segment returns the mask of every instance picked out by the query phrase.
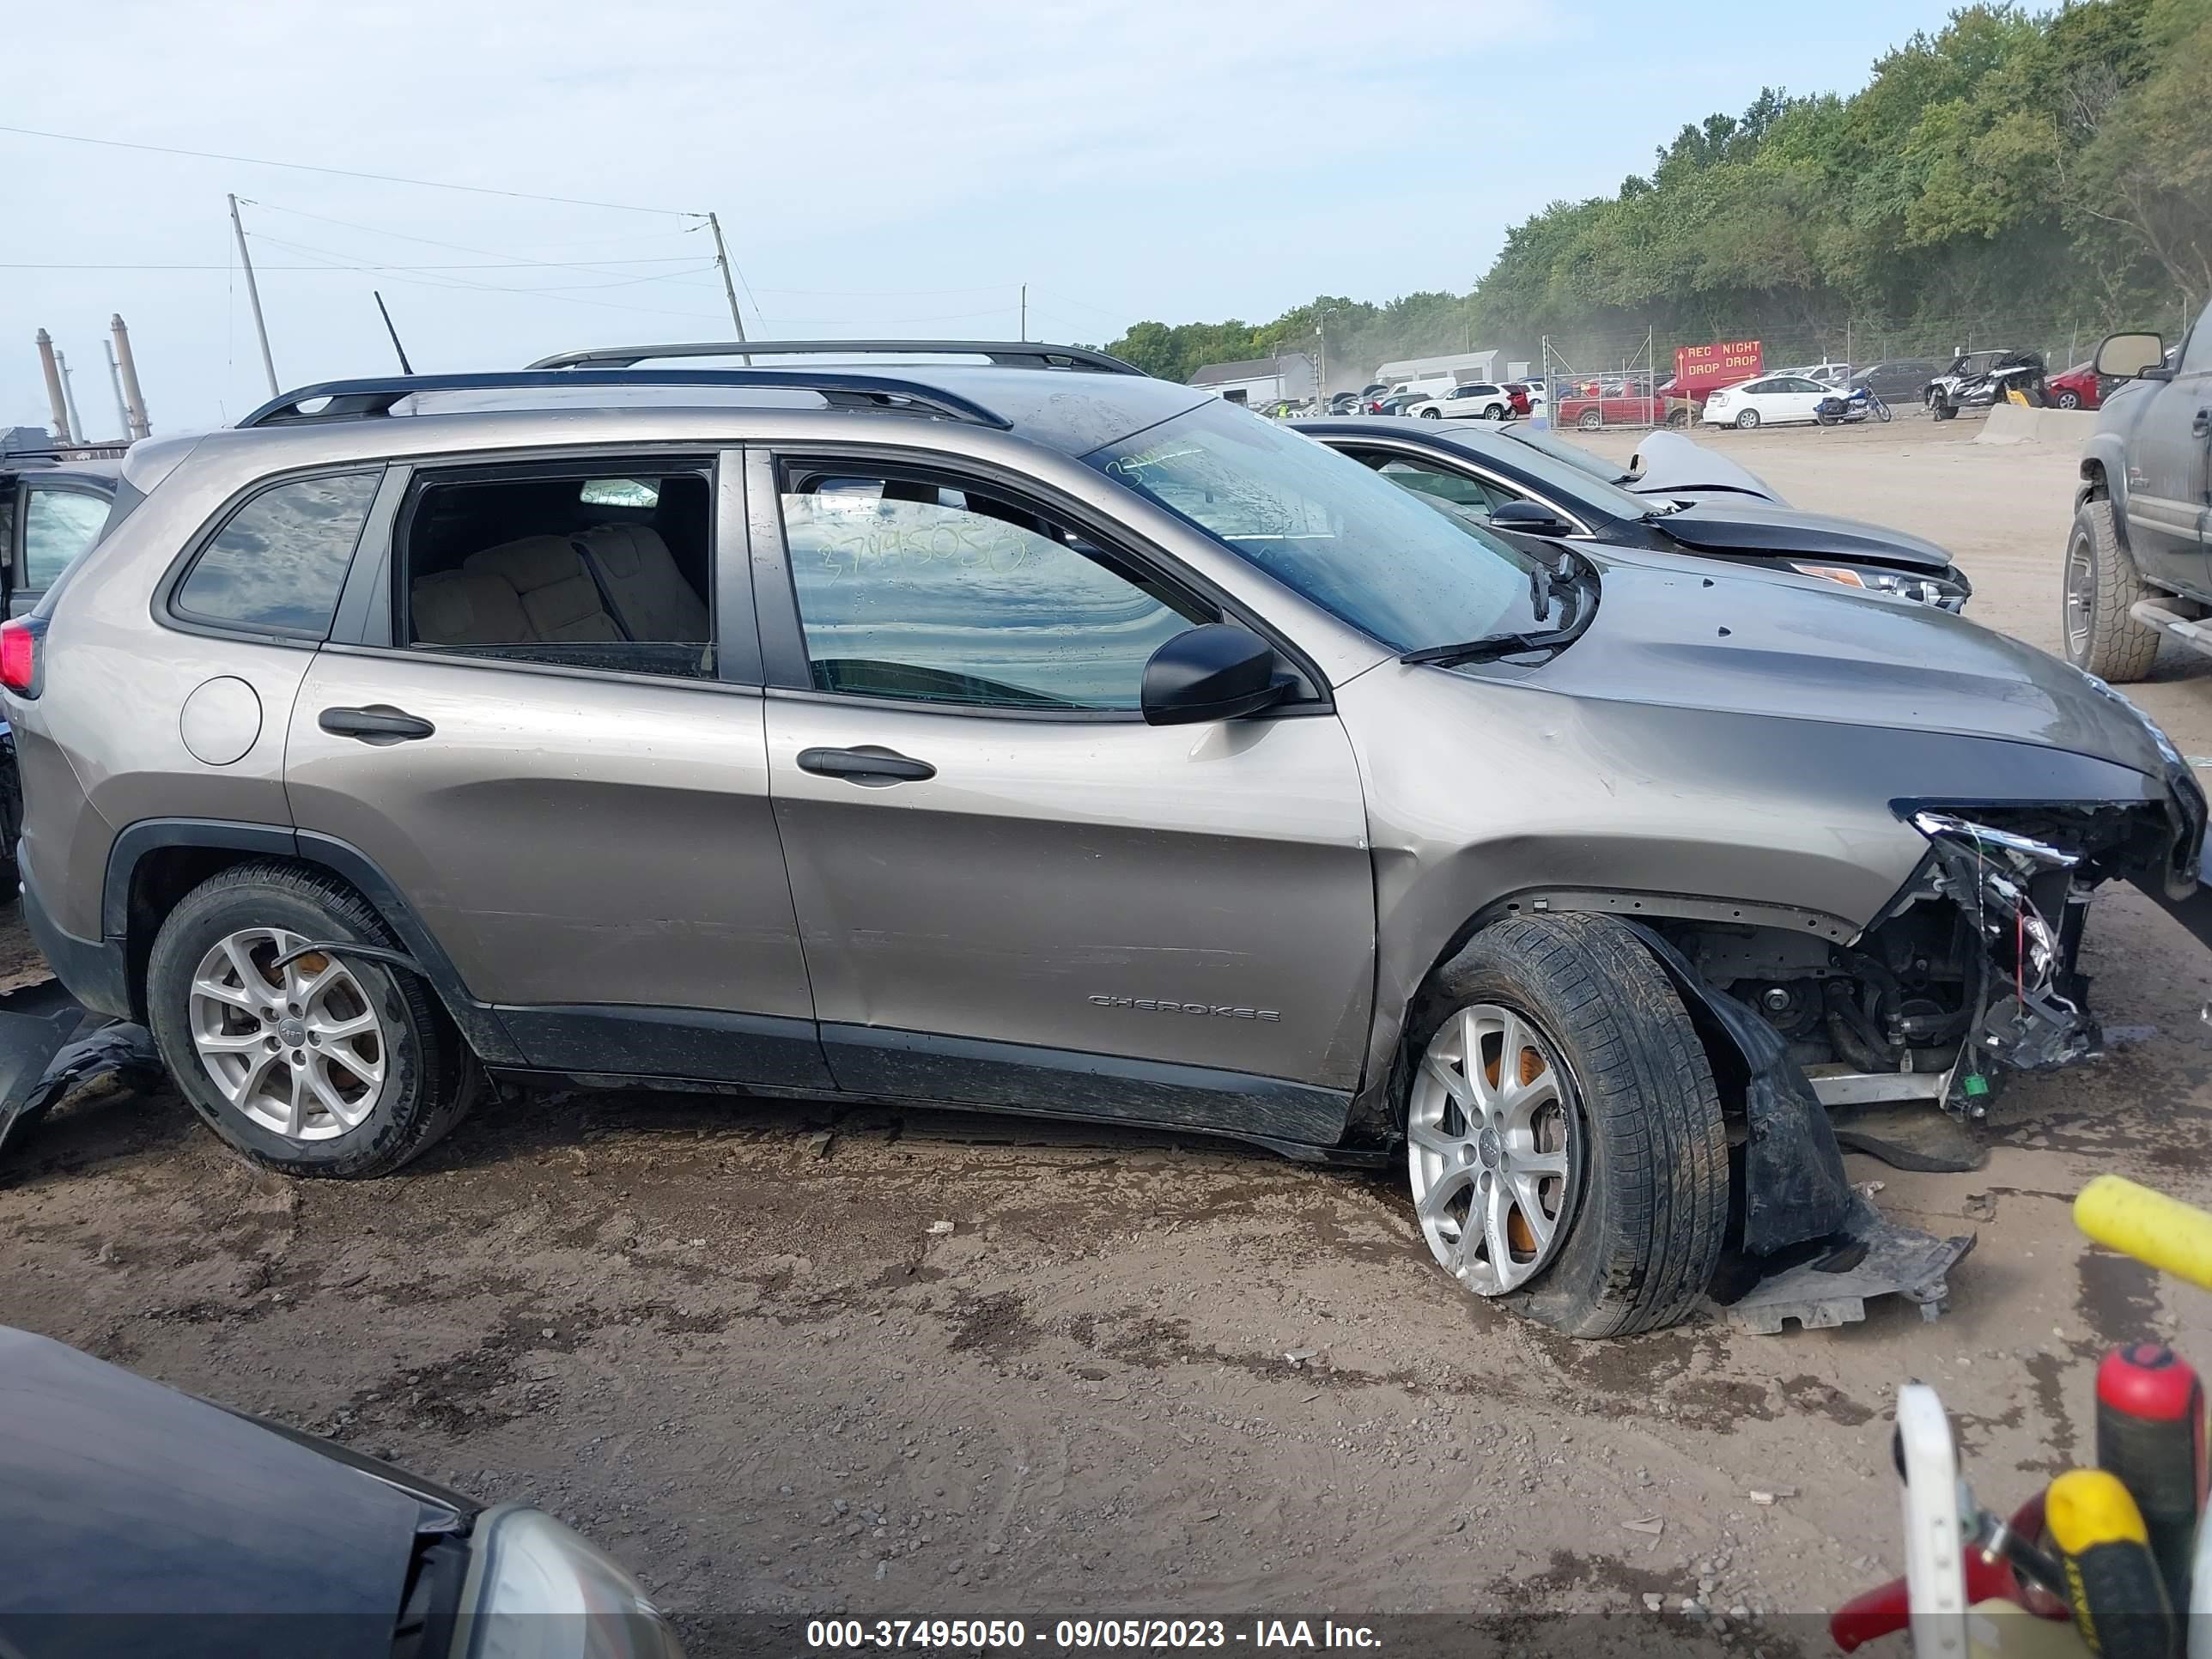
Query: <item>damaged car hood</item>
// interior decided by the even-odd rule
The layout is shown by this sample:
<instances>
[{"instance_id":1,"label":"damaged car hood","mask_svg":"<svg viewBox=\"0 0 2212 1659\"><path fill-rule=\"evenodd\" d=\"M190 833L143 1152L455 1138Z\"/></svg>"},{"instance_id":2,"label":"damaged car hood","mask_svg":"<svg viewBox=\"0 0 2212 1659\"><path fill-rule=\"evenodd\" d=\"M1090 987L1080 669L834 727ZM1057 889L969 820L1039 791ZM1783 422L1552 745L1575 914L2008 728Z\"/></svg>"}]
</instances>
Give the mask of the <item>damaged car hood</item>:
<instances>
[{"instance_id":1,"label":"damaged car hood","mask_svg":"<svg viewBox=\"0 0 2212 1659\"><path fill-rule=\"evenodd\" d=\"M1577 642L1530 674L1530 683L1573 696L2011 741L2093 757L2161 781L2168 773L2159 735L2137 712L2079 672L2040 651L1936 607L1857 594L1818 579L1734 573L1697 561L1608 550L1588 554L1601 571L1601 599L1589 629Z\"/></svg>"},{"instance_id":2,"label":"damaged car hood","mask_svg":"<svg viewBox=\"0 0 2212 1659\"><path fill-rule=\"evenodd\" d=\"M1631 462L1632 476L1620 480L1620 487L1636 494L1659 496L1710 497L1723 501L1759 500L1781 506L1787 505L1769 484L1741 465L1675 432L1656 430L1642 441Z\"/></svg>"},{"instance_id":3,"label":"damaged car hood","mask_svg":"<svg viewBox=\"0 0 2212 1659\"><path fill-rule=\"evenodd\" d=\"M1951 567L1950 556L1938 545L1909 533L1863 522L1740 499L1720 502L1699 502L1646 521L1674 540L1701 552L1811 555L1856 562L1874 562L1941 575Z\"/></svg>"}]
</instances>

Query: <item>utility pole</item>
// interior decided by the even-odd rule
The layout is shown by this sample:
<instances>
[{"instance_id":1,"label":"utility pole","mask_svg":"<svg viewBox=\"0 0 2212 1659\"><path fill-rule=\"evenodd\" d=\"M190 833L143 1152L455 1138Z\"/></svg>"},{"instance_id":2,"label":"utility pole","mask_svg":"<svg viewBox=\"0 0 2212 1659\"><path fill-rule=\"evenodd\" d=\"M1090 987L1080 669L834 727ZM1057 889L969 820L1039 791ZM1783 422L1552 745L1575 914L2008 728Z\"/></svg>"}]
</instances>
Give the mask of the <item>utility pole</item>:
<instances>
[{"instance_id":1,"label":"utility pole","mask_svg":"<svg viewBox=\"0 0 2212 1659\"><path fill-rule=\"evenodd\" d=\"M720 272L738 341L742 343L747 339L734 288L731 266L716 213L709 212L707 216L716 250L716 261ZM751 359L749 354L741 354L741 361L750 366Z\"/></svg>"},{"instance_id":2,"label":"utility pole","mask_svg":"<svg viewBox=\"0 0 2212 1659\"><path fill-rule=\"evenodd\" d=\"M1025 343L1027 338L1026 322L1026 283L1023 283L1020 289L1020 340Z\"/></svg>"},{"instance_id":3,"label":"utility pole","mask_svg":"<svg viewBox=\"0 0 2212 1659\"><path fill-rule=\"evenodd\" d=\"M128 444L131 434L130 421L121 385L112 337L103 343L110 375L111 386L118 420L118 431L124 434L124 441Z\"/></svg>"},{"instance_id":4,"label":"utility pole","mask_svg":"<svg viewBox=\"0 0 2212 1659\"><path fill-rule=\"evenodd\" d=\"M239 211L238 199L233 192L227 198L246 283L270 397L277 395L279 389L257 284Z\"/></svg>"},{"instance_id":5,"label":"utility pole","mask_svg":"<svg viewBox=\"0 0 2212 1659\"><path fill-rule=\"evenodd\" d=\"M56 363L62 380L64 396L70 427L81 441L88 441L88 434L83 424L74 398L72 373L66 362L65 354L57 348L54 354Z\"/></svg>"},{"instance_id":6,"label":"utility pole","mask_svg":"<svg viewBox=\"0 0 2212 1659\"><path fill-rule=\"evenodd\" d=\"M49 398L52 420L58 444L65 447L74 442L61 379L51 335L42 327L37 331L35 338Z\"/></svg>"},{"instance_id":7,"label":"utility pole","mask_svg":"<svg viewBox=\"0 0 2212 1659\"><path fill-rule=\"evenodd\" d=\"M137 377L126 324L118 313L111 316L112 346L118 366L124 392L127 434L133 441L150 435L150 424Z\"/></svg>"}]
</instances>

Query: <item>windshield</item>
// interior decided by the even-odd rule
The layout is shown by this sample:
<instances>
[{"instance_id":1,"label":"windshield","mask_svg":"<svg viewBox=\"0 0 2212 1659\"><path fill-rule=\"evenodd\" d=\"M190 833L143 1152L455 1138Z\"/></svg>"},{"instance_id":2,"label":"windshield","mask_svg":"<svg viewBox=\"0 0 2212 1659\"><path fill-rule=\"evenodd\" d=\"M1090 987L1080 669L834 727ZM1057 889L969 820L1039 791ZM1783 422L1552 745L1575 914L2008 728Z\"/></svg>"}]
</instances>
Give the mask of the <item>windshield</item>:
<instances>
[{"instance_id":1,"label":"windshield","mask_svg":"<svg viewBox=\"0 0 2212 1659\"><path fill-rule=\"evenodd\" d=\"M1247 562L1356 629L1399 652L1478 637L1529 621L1531 560L1486 531L1437 511L1413 494L1318 442L1241 411L1211 402L1091 453L1085 462L1181 517Z\"/></svg>"}]
</instances>

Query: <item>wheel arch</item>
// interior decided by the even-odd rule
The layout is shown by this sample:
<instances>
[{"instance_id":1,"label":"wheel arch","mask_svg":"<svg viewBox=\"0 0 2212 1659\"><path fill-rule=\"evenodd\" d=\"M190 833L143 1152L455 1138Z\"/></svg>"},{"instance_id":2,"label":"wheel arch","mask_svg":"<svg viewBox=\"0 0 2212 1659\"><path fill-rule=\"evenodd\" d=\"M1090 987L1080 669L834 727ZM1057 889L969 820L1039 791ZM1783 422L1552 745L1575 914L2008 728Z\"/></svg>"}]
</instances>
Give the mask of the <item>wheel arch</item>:
<instances>
[{"instance_id":1,"label":"wheel arch","mask_svg":"<svg viewBox=\"0 0 2212 1659\"><path fill-rule=\"evenodd\" d=\"M222 870L252 860L281 860L337 878L355 890L397 939L471 1048L488 1063L520 1065L525 1060L491 1006L472 996L446 951L380 866L356 847L338 838L266 824L216 820L168 818L138 821L118 832L109 851L101 897L102 933L122 944L131 1015L143 1022L146 1017L147 966L155 938L169 913L191 890Z\"/></svg>"},{"instance_id":2,"label":"wheel arch","mask_svg":"<svg viewBox=\"0 0 2212 1659\"><path fill-rule=\"evenodd\" d=\"M2078 465L2081 483L2075 498L2076 511L2092 501L2105 499L2112 503L2115 532L2124 548L2129 547L2127 524L2127 471L2124 445L2118 436L2099 434L2089 439Z\"/></svg>"},{"instance_id":3,"label":"wheel arch","mask_svg":"<svg viewBox=\"0 0 2212 1659\"><path fill-rule=\"evenodd\" d=\"M1355 1097L1346 1127L1350 1135L1388 1139L1401 1132L1411 1085L1402 1038L1408 1007L1437 971L1483 929L1508 917L1557 914L1604 914L1646 927L1669 922L1723 924L1843 943L1857 934L1857 924L1820 911L1689 894L1546 886L1524 888L1498 896L1470 914L1452 929L1400 997L1376 1000L1368 1083ZM1749 1062L1740 1045L1714 1024L1692 999L1685 999L1731 1121L1741 1121Z\"/></svg>"}]
</instances>

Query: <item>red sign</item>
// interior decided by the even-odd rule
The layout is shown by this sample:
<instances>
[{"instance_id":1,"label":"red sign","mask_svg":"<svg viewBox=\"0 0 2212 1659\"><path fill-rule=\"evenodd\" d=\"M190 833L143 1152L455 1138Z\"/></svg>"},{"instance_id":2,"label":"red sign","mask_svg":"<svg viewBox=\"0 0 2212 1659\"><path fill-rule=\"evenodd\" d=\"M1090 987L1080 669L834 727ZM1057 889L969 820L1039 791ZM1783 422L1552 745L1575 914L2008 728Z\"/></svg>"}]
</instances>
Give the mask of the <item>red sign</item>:
<instances>
[{"instance_id":1,"label":"red sign","mask_svg":"<svg viewBox=\"0 0 2212 1659\"><path fill-rule=\"evenodd\" d=\"M1756 377L1763 372L1761 343L1754 340L1717 343L1675 349L1675 392L1698 393Z\"/></svg>"}]
</instances>

